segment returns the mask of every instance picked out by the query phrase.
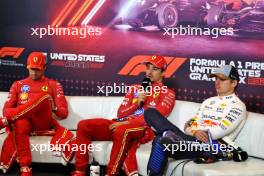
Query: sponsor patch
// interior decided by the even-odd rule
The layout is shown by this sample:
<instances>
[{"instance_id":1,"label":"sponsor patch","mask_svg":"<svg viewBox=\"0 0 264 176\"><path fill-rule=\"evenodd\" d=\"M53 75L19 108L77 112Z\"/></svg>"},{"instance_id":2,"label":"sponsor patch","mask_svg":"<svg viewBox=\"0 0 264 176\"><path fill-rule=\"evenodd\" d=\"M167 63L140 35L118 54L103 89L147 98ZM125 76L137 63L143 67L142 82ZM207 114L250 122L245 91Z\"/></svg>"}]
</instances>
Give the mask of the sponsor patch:
<instances>
[{"instance_id":1,"label":"sponsor patch","mask_svg":"<svg viewBox=\"0 0 264 176\"><path fill-rule=\"evenodd\" d=\"M241 114L241 113L233 109L231 111L230 109L230 114L235 114L233 115L240 116Z\"/></svg>"},{"instance_id":2,"label":"sponsor patch","mask_svg":"<svg viewBox=\"0 0 264 176\"><path fill-rule=\"evenodd\" d=\"M222 113L224 112L224 108L217 108L217 110L215 111Z\"/></svg>"},{"instance_id":3,"label":"sponsor patch","mask_svg":"<svg viewBox=\"0 0 264 176\"><path fill-rule=\"evenodd\" d=\"M137 115L142 115L144 113L144 109L143 108L136 110L134 113L134 115L139 116Z\"/></svg>"},{"instance_id":4,"label":"sponsor patch","mask_svg":"<svg viewBox=\"0 0 264 176\"><path fill-rule=\"evenodd\" d=\"M226 126L230 126L230 122L226 120L222 120L221 122L224 126L228 127Z\"/></svg>"},{"instance_id":5,"label":"sponsor patch","mask_svg":"<svg viewBox=\"0 0 264 176\"><path fill-rule=\"evenodd\" d=\"M224 103L220 104L221 109L222 108L224 108L228 105L225 103Z\"/></svg>"},{"instance_id":6,"label":"sponsor patch","mask_svg":"<svg viewBox=\"0 0 264 176\"><path fill-rule=\"evenodd\" d=\"M212 126L210 127L214 126L218 126L218 123L211 120L203 120L203 124L207 125L208 126Z\"/></svg>"},{"instance_id":7,"label":"sponsor patch","mask_svg":"<svg viewBox=\"0 0 264 176\"><path fill-rule=\"evenodd\" d=\"M122 103L123 106L126 106L128 103L129 99L127 98L125 98Z\"/></svg>"},{"instance_id":8,"label":"sponsor patch","mask_svg":"<svg viewBox=\"0 0 264 176\"><path fill-rule=\"evenodd\" d=\"M138 99L137 98L133 98L132 103L133 104L138 102Z\"/></svg>"},{"instance_id":9,"label":"sponsor patch","mask_svg":"<svg viewBox=\"0 0 264 176\"><path fill-rule=\"evenodd\" d=\"M208 104L213 105L217 102L213 101L212 101Z\"/></svg>"},{"instance_id":10,"label":"sponsor patch","mask_svg":"<svg viewBox=\"0 0 264 176\"><path fill-rule=\"evenodd\" d=\"M28 93L27 93L23 92L25 93L20 94L20 97L21 101L24 101L28 99Z\"/></svg>"},{"instance_id":11,"label":"sponsor patch","mask_svg":"<svg viewBox=\"0 0 264 176\"><path fill-rule=\"evenodd\" d=\"M225 126L221 123L218 125L222 128L220 129L226 130L227 129L226 126Z\"/></svg>"},{"instance_id":12,"label":"sponsor patch","mask_svg":"<svg viewBox=\"0 0 264 176\"><path fill-rule=\"evenodd\" d=\"M153 96L154 99L158 97L159 95L159 93L154 93Z\"/></svg>"},{"instance_id":13,"label":"sponsor patch","mask_svg":"<svg viewBox=\"0 0 264 176\"><path fill-rule=\"evenodd\" d=\"M44 86L41 88L43 92L47 92L48 90L48 86Z\"/></svg>"},{"instance_id":14,"label":"sponsor patch","mask_svg":"<svg viewBox=\"0 0 264 176\"><path fill-rule=\"evenodd\" d=\"M30 86L28 85L23 85L21 88L21 92L26 93L28 93L30 89Z\"/></svg>"},{"instance_id":15,"label":"sponsor patch","mask_svg":"<svg viewBox=\"0 0 264 176\"><path fill-rule=\"evenodd\" d=\"M134 95L135 98L138 98L139 96L138 92L135 92Z\"/></svg>"},{"instance_id":16,"label":"sponsor patch","mask_svg":"<svg viewBox=\"0 0 264 176\"><path fill-rule=\"evenodd\" d=\"M225 117L225 118L232 123L235 121L232 117L228 116Z\"/></svg>"}]
</instances>

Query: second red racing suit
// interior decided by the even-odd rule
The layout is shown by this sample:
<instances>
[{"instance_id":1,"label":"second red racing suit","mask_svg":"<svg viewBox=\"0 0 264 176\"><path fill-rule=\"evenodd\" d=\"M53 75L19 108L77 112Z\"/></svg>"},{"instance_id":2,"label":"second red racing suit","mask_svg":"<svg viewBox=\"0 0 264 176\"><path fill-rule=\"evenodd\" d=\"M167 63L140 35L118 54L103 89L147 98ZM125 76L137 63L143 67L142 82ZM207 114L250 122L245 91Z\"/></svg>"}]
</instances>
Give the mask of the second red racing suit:
<instances>
[{"instance_id":1,"label":"second red racing suit","mask_svg":"<svg viewBox=\"0 0 264 176\"><path fill-rule=\"evenodd\" d=\"M175 93L161 83L152 83L152 91L147 96L143 106L141 108L138 104L138 98L139 96L138 91L141 85L134 85L132 89L125 96L123 101L118 110L117 119L110 120L101 118L95 119L89 119L81 121L78 125L77 132L77 144L80 145L84 144L88 146L93 140L102 141L108 140L113 142L113 146L111 151L110 160L108 164L107 173L109 175L117 175L122 165L127 175L132 175L137 173L137 164L135 155L136 149L141 143L145 143L153 139L154 135L151 129L146 124L144 120L144 111L148 108L155 108L166 118L171 112L174 106L175 100ZM76 162L75 166L77 171L85 171L87 167L89 159L88 151L84 153L76 152ZM126 121L128 123L117 126L115 130L111 131L108 127L118 121ZM163 91L158 92L154 92L154 87L158 87Z\"/></svg>"},{"instance_id":2,"label":"second red racing suit","mask_svg":"<svg viewBox=\"0 0 264 176\"><path fill-rule=\"evenodd\" d=\"M14 82L10 89L8 98L4 105L3 112L4 117L8 119L8 135L4 142L1 153L1 166L6 170L9 168L17 156L18 162L21 167L30 166L32 159L29 138L30 134L37 135L53 135L52 143L66 143L73 139L73 134L68 130L61 126L54 118L55 116L64 120L68 114L68 106L63 91L62 86L56 81L43 77L39 80L35 81L28 77L26 79ZM64 157L66 160L70 158L73 153L66 150ZM52 100L56 108L54 112L52 105Z\"/></svg>"}]
</instances>

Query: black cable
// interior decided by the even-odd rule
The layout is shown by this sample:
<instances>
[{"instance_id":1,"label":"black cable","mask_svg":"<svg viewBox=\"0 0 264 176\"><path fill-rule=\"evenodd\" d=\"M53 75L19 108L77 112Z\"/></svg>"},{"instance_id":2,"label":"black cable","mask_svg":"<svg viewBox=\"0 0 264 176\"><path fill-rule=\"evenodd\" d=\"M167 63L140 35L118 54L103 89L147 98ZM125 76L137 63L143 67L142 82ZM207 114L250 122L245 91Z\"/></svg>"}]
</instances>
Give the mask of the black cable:
<instances>
[{"instance_id":1,"label":"black cable","mask_svg":"<svg viewBox=\"0 0 264 176\"><path fill-rule=\"evenodd\" d=\"M183 164L182 169L182 176L184 176L184 168L186 164L194 160L190 159L189 160L185 160L187 161Z\"/></svg>"},{"instance_id":2,"label":"black cable","mask_svg":"<svg viewBox=\"0 0 264 176\"><path fill-rule=\"evenodd\" d=\"M170 175L171 176L172 176L175 171L179 165L187 161L185 160L183 161L182 161L175 166Z\"/></svg>"},{"instance_id":3,"label":"black cable","mask_svg":"<svg viewBox=\"0 0 264 176\"><path fill-rule=\"evenodd\" d=\"M253 156L249 155L249 157L257 159L264 160L264 158Z\"/></svg>"}]
</instances>

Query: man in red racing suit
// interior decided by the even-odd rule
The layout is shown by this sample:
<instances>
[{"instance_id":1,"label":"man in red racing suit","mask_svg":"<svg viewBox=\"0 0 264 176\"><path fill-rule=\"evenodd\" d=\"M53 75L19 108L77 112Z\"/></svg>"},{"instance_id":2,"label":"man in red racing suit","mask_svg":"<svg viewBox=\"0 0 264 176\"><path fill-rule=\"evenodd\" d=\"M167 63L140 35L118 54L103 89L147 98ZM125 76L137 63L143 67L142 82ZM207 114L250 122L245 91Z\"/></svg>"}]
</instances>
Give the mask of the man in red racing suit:
<instances>
[{"instance_id":1,"label":"man in red racing suit","mask_svg":"<svg viewBox=\"0 0 264 176\"><path fill-rule=\"evenodd\" d=\"M146 126L143 115L145 110L149 108L155 108L166 117L170 114L174 106L175 100L175 93L171 90L164 86L162 82L166 67L166 62L164 58L160 56L152 56L145 61L146 67L146 77L150 78L151 82L150 90L144 92L141 85L136 85L130 86L130 90L125 96L123 101L118 110L117 119L110 120L101 118L97 119L89 119L80 121L77 130L77 145L89 145L92 140L103 141L108 140L113 142L110 158L107 169L107 175L117 175L122 167L127 175L137 175L137 166L135 154L137 146L141 143L145 143L153 139L153 133L151 129ZM84 176L86 171L89 160L88 152L81 153L77 151L75 157L76 161L75 166L75 171L70 175L75 176Z\"/></svg>"},{"instance_id":2,"label":"man in red racing suit","mask_svg":"<svg viewBox=\"0 0 264 176\"><path fill-rule=\"evenodd\" d=\"M27 67L29 71L29 78L14 82L10 90L8 98L4 105L3 112L4 117L0 118L0 129L7 126L8 135L4 142L1 154L1 167L6 171L11 166L17 155L17 159L20 166L21 176L32 176L32 170L30 167L32 159L29 138L29 134L44 135L53 135L52 143L57 144L58 140L63 141L58 143L63 143L73 138L73 134L69 131L61 126L53 117L64 119L68 116L68 108L62 87L57 81L49 79L44 76L46 65L46 56L40 52L34 52L29 55L27 62ZM68 156L63 155L68 159L72 153L68 153Z\"/></svg>"}]
</instances>

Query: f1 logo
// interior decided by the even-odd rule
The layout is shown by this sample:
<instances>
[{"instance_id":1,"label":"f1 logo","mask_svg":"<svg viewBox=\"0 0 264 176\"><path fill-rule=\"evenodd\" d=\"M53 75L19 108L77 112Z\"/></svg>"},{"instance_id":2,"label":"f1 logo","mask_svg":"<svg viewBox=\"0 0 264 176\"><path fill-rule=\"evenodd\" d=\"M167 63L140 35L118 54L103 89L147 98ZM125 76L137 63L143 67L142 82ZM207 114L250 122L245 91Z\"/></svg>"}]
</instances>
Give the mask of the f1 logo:
<instances>
[{"instance_id":1,"label":"f1 logo","mask_svg":"<svg viewBox=\"0 0 264 176\"><path fill-rule=\"evenodd\" d=\"M130 59L127 63L118 73L120 75L127 75L136 76L145 71L145 66L146 65L142 64L148 56L138 55L140 56L135 56ZM187 58L183 58L167 57L163 57L165 58L168 65L164 76L167 78L171 77L175 71L179 69L182 64L187 60Z\"/></svg>"},{"instance_id":2,"label":"f1 logo","mask_svg":"<svg viewBox=\"0 0 264 176\"><path fill-rule=\"evenodd\" d=\"M6 57L7 56L11 56L13 58L17 59L21 54L24 50L25 48L9 47L2 47L0 50L0 58Z\"/></svg>"}]
</instances>

